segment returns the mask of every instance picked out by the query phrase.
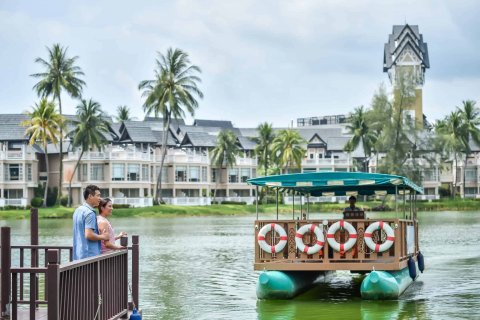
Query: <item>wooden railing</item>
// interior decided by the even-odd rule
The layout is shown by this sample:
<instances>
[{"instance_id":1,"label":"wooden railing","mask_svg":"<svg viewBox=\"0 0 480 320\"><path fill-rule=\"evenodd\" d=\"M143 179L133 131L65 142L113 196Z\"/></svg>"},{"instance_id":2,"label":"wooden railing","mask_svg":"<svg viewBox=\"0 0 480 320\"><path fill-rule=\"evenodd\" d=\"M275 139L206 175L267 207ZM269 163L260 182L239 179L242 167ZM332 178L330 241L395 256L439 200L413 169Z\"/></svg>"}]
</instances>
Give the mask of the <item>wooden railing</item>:
<instances>
[{"instance_id":1,"label":"wooden railing","mask_svg":"<svg viewBox=\"0 0 480 320\"><path fill-rule=\"evenodd\" d=\"M353 248L345 252L334 251L328 244L326 234L329 227L338 220L323 221L313 220L255 220L255 239L258 239L258 232L263 226L273 223L279 224L287 233L287 244L281 252L275 253L269 253L262 250L256 242L255 247L255 270L331 270L346 270L369 271L373 268L380 270L396 270L406 268L409 255L407 244L407 226L413 226L414 235L413 246L414 244L413 254L417 254L418 248L417 224L414 220L396 219L387 219L381 220L390 225L394 231L395 240L391 248L384 252L375 252L369 249L364 240L364 233L370 224L378 221L367 219L348 219L347 221L352 224L357 233L357 240ZM296 232L302 225L313 223L321 228L325 237L325 246L317 253L310 255L300 251L296 247L295 238ZM317 239L313 233L306 233L303 238L303 242L307 245L313 245ZM348 233L343 230L336 232L335 238L337 242L344 243L348 238ZM267 232L265 239L268 244L278 243L278 235ZM375 231L372 237L379 239L385 237L384 232Z\"/></svg>"},{"instance_id":2,"label":"wooden railing","mask_svg":"<svg viewBox=\"0 0 480 320\"><path fill-rule=\"evenodd\" d=\"M122 250L72 262L72 246L44 246L38 245L38 213L32 208L31 221L31 245L18 245L12 246L10 240L10 227L1 227L0 278L0 319L19 319L19 305L29 305L29 319L35 319L38 310L42 310L41 305L47 306L48 320L93 319L98 310L97 319L115 319L127 316L128 309L132 307L134 302L138 309L139 302L139 236L132 236L132 245L126 250ZM131 275L132 301L128 301L129 250L131 254ZM127 247L128 240L125 236L120 243ZM39 261L43 261L43 266L39 267Z\"/></svg>"}]
</instances>

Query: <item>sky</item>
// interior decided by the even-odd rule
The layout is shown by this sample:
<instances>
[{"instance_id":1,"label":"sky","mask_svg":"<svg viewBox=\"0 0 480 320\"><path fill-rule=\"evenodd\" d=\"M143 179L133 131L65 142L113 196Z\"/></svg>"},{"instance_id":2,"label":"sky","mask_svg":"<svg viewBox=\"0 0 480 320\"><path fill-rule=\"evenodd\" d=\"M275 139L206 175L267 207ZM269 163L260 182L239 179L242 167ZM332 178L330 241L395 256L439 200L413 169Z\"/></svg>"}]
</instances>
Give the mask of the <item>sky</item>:
<instances>
[{"instance_id":1,"label":"sky","mask_svg":"<svg viewBox=\"0 0 480 320\"><path fill-rule=\"evenodd\" d=\"M413 1L287 0L252 0L106 1L102 0L70 1L14 1L0 0L0 113L17 113L29 110L39 100L32 88L38 80L29 76L44 70L34 60L38 57L47 58L46 48L57 42L67 47L69 56L78 56L77 64L86 75L82 78L87 84L83 91L83 98L97 100L105 112L113 116L118 105L128 105L134 118L143 119L143 99L138 88L139 81L153 78L156 58L170 47L185 50L193 63L202 69L200 88L204 94L195 113L196 119L231 120L236 127L255 127L265 120L277 127L286 127L300 117L346 114L359 105L369 106L373 95L383 82L390 91L387 74L383 72L383 48L394 25L405 24L418 25L428 46L431 68L427 69L423 95L424 112L430 121L442 118L468 99L475 100L480 108L480 6L477 1ZM62 96L63 113L74 114L78 100L72 100L66 94ZM193 123L191 116L186 118L187 123Z\"/></svg>"}]
</instances>

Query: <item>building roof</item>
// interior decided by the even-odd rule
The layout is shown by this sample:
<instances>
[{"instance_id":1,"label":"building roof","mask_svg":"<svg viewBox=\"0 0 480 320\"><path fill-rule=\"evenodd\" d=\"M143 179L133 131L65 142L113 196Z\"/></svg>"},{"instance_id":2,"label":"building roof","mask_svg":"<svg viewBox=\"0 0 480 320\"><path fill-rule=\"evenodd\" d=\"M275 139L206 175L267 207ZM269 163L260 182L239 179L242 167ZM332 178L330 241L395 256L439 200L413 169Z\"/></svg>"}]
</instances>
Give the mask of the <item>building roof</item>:
<instances>
[{"instance_id":1,"label":"building roof","mask_svg":"<svg viewBox=\"0 0 480 320\"><path fill-rule=\"evenodd\" d=\"M225 129L232 129L234 128L232 123L231 121L219 120L212 120L196 119L193 124L194 126L213 127L219 127Z\"/></svg>"},{"instance_id":2,"label":"building roof","mask_svg":"<svg viewBox=\"0 0 480 320\"><path fill-rule=\"evenodd\" d=\"M254 150L256 146L257 146L255 142L251 140L251 138L246 137L242 136L238 136L237 138L243 150Z\"/></svg>"},{"instance_id":3,"label":"building roof","mask_svg":"<svg viewBox=\"0 0 480 320\"><path fill-rule=\"evenodd\" d=\"M183 138L181 145L183 146L204 147L215 147L217 138L215 135L207 134L209 133L199 132L186 132Z\"/></svg>"}]
</instances>

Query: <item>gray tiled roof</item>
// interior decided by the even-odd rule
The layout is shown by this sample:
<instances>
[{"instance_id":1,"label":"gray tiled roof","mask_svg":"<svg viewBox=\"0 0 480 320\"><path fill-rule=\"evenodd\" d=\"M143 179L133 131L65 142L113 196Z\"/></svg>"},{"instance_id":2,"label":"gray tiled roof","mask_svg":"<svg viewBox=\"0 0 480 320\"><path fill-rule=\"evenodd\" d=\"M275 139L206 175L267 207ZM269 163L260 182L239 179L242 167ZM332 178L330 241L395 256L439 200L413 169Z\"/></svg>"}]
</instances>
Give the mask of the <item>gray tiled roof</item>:
<instances>
[{"instance_id":1,"label":"gray tiled roof","mask_svg":"<svg viewBox=\"0 0 480 320\"><path fill-rule=\"evenodd\" d=\"M8 123L10 124L4 124L0 125L0 141L4 141L23 140L27 140L30 138L25 134L26 130L26 127L23 127L18 124L14 124Z\"/></svg>"},{"instance_id":2,"label":"gray tiled roof","mask_svg":"<svg viewBox=\"0 0 480 320\"><path fill-rule=\"evenodd\" d=\"M169 129L167 132L168 136L167 137L167 146L175 146L179 143L177 139L173 137L172 133ZM152 129L152 133L155 137L157 141L157 145L162 145L163 143L163 131L153 130Z\"/></svg>"},{"instance_id":3,"label":"gray tiled roof","mask_svg":"<svg viewBox=\"0 0 480 320\"><path fill-rule=\"evenodd\" d=\"M196 119L194 122L194 126L213 127L219 127L225 129L233 129L233 125L231 121L217 120L212 120Z\"/></svg>"},{"instance_id":4,"label":"gray tiled roof","mask_svg":"<svg viewBox=\"0 0 480 320\"><path fill-rule=\"evenodd\" d=\"M242 145L243 150L254 150L256 146L256 143L249 138L247 137L242 136L238 136L238 142L239 140L241 147Z\"/></svg>"},{"instance_id":5,"label":"gray tiled roof","mask_svg":"<svg viewBox=\"0 0 480 320\"><path fill-rule=\"evenodd\" d=\"M384 46L384 72L388 71L396 62L391 58L395 54L398 58L403 50L409 47L416 53L426 68L430 67L429 61L428 48L427 44L423 40L423 35L419 34L419 29L417 25L394 25L393 28L392 34L389 35L388 42ZM414 35L413 39L406 30L411 29Z\"/></svg>"},{"instance_id":6,"label":"gray tiled roof","mask_svg":"<svg viewBox=\"0 0 480 320\"><path fill-rule=\"evenodd\" d=\"M207 133L201 132L186 132L182 142L181 144L186 146L203 147L215 147L217 138L215 135L211 135Z\"/></svg>"},{"instance_id":7,"label":"gray tiled roof","mask_svg":"<svg viewBox=\"0 0 480 320\"><path fill-rule=\"evenodd\" d=\"M124 121L122 127L123 131L122 132L121 140L130 140L131 142L146 143L157 143L157 138L152 132L150 125L150 123L141 121Z\"/></svg>"}]
</instances>

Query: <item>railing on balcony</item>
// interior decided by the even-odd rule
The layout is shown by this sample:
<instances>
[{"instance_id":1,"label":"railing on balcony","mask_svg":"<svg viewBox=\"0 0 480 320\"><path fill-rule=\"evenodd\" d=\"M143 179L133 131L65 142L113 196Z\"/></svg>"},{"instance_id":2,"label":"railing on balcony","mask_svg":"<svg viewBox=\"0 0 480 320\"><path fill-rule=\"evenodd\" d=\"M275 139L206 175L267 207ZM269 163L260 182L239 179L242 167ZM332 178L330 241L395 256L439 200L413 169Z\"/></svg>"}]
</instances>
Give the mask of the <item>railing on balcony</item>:
<instances>
[{"instance_id":1,"label":"railing on balcony","mask_svg":"<svg viewBox=\"0 0 480 320\"><path fill-rule=\"evenodd\" d=\"M164 196L163 201L168 204L175 205L189 206L198 205L202 206L205 205L211 205L212 198L208 197L165 197Z\"/></svg>"},{"instance_id":2,"label":"railing on balcony","mask_svg":"<svg viewBox=\"0 0 480 320\"><path fill-rule=\"evenodd\" d=\"M215 201L218 202L226 201L233 202L244 202L248 205L250 205L254 203L255 199L255 197L251 197L249 196L245 197L235 196L232 196L228 197L216 197Z\"/></svg>"},{"instance_id":3,"label":"railing on balcony","mask_svg":"<svg viewBox=\"0 0 480 320\"><path fill-rule=\"evenodd\" d=\"M127 204L131 207L144 207L153 206L153 200L151 197L139 198L128 198L119 197L115 198L112 198L112 203L115 204L119 204L123 205Z\"/></svg>"},{"instance_id":4,"label":"railing on balcony","mask_svg":"<svg viewBox=\"0 0 480 320\"><path fill-rule=\"evenodd\" d=\"M0 160L35 160L36 158L35 153L28 152L24 152L23 150L16 151L18 150L12 151L14 150L8 150L6 151L0 151Z\"/></svg>"},{"instance_id":5,"label":"railing on balcony","mask_svg":"<svg viewBox=\"0 0 480 320\"><path fill-rule=\"evenodd\" d=\"M346 196L329 196L309 197L310 198L305 197L295 196L295 204L300 204L300 201L302 201L302 204L306 204L307 202L312 203L344 203L349 198ZM293 197L291 196L285 196L284 199L284 204L293 204Z\"/></svg>"},{"instance_id":6,"label":"railing on balcony","mask_svg":"<svg viewBox=\"0 0 480 320\"><path fill-rule=\"evenodd\" d=\"M115 151L95 152L91 151L89 152L85 152L82 157L82 160L135 160L150 161L154 161L155 159L153 154L137 151L139 152L123 151ZM74 152L69 152L66 158L68 160L77 160L80 155L81 151L76 151Z\"/></svg>"},{"instance_id":7,"label":"railing on balcony","mask_svg":"<svg viewBox=\"0 0 480 320\"><path fill-rule=\"evenodd\" d=\"M4 198L0 198L0 207L11 206L17 207L21 207L25 208L27 206L28 202L29 201L25 198L10 199Z\"/></svg>"},{"instance_id":8,"label":"railing on balcony","mask_svg":"<svg viewBox=\"0 0 480 320\"><path fill-rule=\"evenodd\" d=\"M237 157L236 160L236 165L241 165L256 166L257 164L257 159L253 158L243 158Z\"/></svg>"},{"instance_id":9,"label":"railing on balcony","mask_svg":"<svg viewBox=\"0 0 480 320\"><path fill-rule=\"evenodd\" d=\"M168 163L190 163L209 164L211 159L207 156L201 155L196 155L182 154L176 153L178 154L167 154L165 158L165 162Z\"/></svg>"}]
</instances>

